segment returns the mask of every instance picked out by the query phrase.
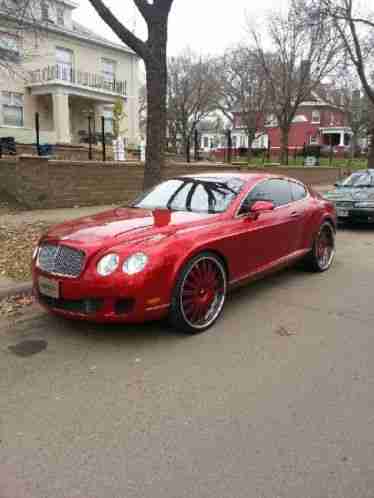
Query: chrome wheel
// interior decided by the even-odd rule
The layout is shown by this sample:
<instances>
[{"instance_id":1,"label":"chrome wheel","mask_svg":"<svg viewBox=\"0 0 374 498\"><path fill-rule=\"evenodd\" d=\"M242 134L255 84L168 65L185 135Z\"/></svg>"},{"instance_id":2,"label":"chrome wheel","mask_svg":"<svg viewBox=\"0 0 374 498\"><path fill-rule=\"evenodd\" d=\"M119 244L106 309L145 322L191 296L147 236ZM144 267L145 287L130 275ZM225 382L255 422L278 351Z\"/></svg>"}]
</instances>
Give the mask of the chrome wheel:
<instances>
[{"instance_id":1,"label":"chrome wheel","mask_svg":"<svg viewBox=\"0 0 374 498\"><path fill-rule=\"evenodd\" d=\"M223 308L225 302L227 286L227 280L225 268L218 258L207 253L192 260L183 273L183 277L181 280L178 294L180 315L184 323L184 328L192 332L197 332L202 331L208 328L213 324L220 314Z\"/></svg>"},{"instance_id":2,"label":"chrome wheel","mask_svg":"<svg viewBox=\"0 0 374 498\"><path fill-rule=\"evenodd\" d=\"M315 249L316 253L316 259L320 270L323 271L327 270L331 265L335 255L335 234L333 229L330 224L327 223L322 226L317 238Z\"/></svg>"}]
</instances>

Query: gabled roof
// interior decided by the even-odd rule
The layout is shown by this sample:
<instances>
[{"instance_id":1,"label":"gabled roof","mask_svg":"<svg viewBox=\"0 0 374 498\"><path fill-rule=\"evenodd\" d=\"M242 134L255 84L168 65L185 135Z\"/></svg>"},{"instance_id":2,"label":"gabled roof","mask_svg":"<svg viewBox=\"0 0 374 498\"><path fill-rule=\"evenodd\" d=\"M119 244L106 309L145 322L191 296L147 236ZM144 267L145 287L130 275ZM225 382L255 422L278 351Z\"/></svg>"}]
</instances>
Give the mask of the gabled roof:
<instances>
[{"instance_id":1,"label":"gabled roof","mask_svg":"<svg viewBox=\"0 0 374 498\"><path fill-rule=\"evenodd\" d=\"M136 54L130 48L125 45L120 45L122 44L110 41L94 32L83 25L73 20L73 33L85 39L117 50L121 50L129 53ZM69 30L64 29L63 31L69 32Z\"/></svg>"}]
</instances>

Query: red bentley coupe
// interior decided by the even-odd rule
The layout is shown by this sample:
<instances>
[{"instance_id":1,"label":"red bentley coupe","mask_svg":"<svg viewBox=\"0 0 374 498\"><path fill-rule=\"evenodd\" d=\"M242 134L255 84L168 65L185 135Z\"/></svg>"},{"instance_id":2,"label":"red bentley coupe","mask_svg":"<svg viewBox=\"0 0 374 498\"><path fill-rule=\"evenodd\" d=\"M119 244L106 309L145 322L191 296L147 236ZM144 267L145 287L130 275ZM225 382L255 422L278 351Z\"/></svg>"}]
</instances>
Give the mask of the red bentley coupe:
<instances>
[{"instance_id":1,"label":"red bentley coupe","mask_svg":"<svg viewBox=\"0 0 374 498\"><path fill-rule=\"evenodd\" d=\"M244 283L303 259L311 270L322 272L330 269L335 253L335 239L336 217L334 206L298 181L266 174L214 173L194 176L183 176L165 181L143 194L131 205L63 224L51 229L40 241L33 255L34 291L41 304L51 311L66 317L106 322L139 322L158 319L167 316L176 327L188 333L196 333L204 331L214 324L222 312L228 290L237 284Z\"/></svg>"}]
</instances>

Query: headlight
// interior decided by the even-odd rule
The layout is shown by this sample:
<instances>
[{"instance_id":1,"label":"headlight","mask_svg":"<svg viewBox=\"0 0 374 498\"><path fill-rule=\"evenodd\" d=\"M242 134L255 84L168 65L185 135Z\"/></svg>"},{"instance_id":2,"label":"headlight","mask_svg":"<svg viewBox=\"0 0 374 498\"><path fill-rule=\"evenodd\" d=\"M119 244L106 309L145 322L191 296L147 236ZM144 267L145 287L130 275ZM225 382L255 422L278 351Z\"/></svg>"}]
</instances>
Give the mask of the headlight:
<instances>
[{"instance_id":1,"label":"headlight","mask_svg":"<svg viewBox=\"0 0 374 498\"><path fill-rule=\"evenodd\" d=\"M374 201L363 201L361 202L356 202L355 205L356 208L373 208L374 210Z\"/></svg>"},{"instance_id":2,"label":"headlight","mask_svg":"<svg viewBox=\"0 0 374 498\"><path fill-rule=\"evenodd\" d=\"M102 277L108 276L114 272L118 267L119 263L119 256L116 254L112 253L105 256L98 262L97 267L97 271Z\"/></svg>"},{"instance_id":3,"label":"headlight","mask_svg":"<svg viewBox=\"0 0 374 498\"><path fill-rule=\"evenodd\" d=\"M129 275L133 275L143 271L148 261L148 258L146 254L140 252L134 254L126 259L124 263L122 268L124 273L128 274Z\"/></svg>"}]
</instances>

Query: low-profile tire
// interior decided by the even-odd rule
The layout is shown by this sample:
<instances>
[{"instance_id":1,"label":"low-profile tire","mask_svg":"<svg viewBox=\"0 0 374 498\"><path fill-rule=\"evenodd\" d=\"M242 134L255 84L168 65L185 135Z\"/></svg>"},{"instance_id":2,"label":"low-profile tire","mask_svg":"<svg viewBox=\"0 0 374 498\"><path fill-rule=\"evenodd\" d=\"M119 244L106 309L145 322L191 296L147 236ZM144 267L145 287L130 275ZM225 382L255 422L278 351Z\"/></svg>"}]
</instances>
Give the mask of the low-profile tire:
<instances>
[{"instance_id":1,"label":"low-profile tire","mask_svg":"<svg viewBox=\"0 0 374 498\"><path fill-rule=\"evenodd\" d=\"M308 270L315 272L326 272L331 266L335 256L335 230L333 226L330 222L327 221L322 223L314 241L312 250L308 255L306 259L306 266Z\"/></svg>"},{"instance_id":2,"label":"low-profile tire","mask_svg":"<svg viewBox=\"0 0 374 498\"><path fill-rule=\"evenodd\" d=\"M209 252L202 252L187 262L180 272L173 293L172 301L169 316L169 320L173 326L184 333L193 334L198 334L203 332L210 328L217 320L221 314L225 303L227 291L227 273L224 265L220 258L214 254Z\"/></svg>"}]
</instances>

